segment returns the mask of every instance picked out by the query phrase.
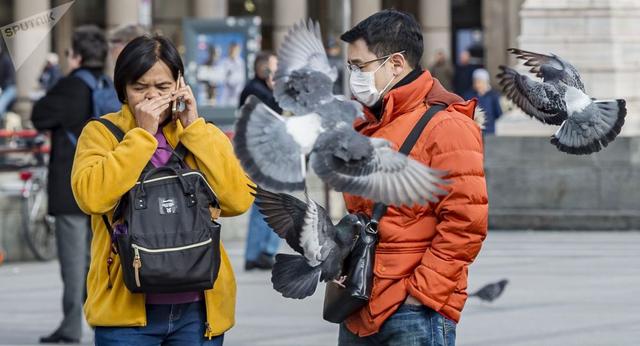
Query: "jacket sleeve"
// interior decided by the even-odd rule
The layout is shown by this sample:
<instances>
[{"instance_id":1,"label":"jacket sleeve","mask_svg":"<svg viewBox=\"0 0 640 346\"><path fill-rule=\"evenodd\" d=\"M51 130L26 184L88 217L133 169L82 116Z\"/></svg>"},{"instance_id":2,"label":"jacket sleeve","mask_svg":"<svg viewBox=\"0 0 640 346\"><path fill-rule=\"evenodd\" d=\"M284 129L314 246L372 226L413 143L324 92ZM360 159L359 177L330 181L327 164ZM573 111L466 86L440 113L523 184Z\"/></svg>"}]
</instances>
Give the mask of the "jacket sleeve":
<instances>
[{"instance_id":1,"label":"jacket sleeve","mask_svg":"<svg viewBox=\"0 0 640 346\"><path fill-rule=\"evenodd\" d=\"M430 157L431 168L448 171L446 178L451 182L445 188L449 193L433 206L437 218L436 233L429 248L425 252L420 263L406 282L408 293L422 302L438 311L446 304L450 296L457 288L462 290L467 287L457 287L460 278L466 266L472 262L480 251L482 241L486 237L488 217L488 200L483 165L483 151L480 130L470 121L452 118L447 118L436 125L427 138L425 145L421 152Z\"/></svg>"},{"instance_id":2,"label":"jacket sleeve","mask_svg":"<svg viewBox=\"0 0 640 346\"><path fill-rule=\"evenodd\" d=\"M98 122L90 122L83 130L78 140L72 171L71 182L74 196L81 210L88 214L104 214L113 209L122 196L134 186L142 171L156 150L157 142L154 136L141 128L135 128L127 132L122 141L118 143L109 130Z\"/></svg>"},{"instance_id":3,"label":"jacket sleeve","mask_svg":"<svg viewBox=\"0 0 640 346\"><path fill-rule=\"evenodd\" d=\"M208 124L201 118L185 128L179 139L195 157L197 168L204 173L215 192L221 207L223 216L234 216L246 212L253 202L254 198L251 193L253 189L249 186L254 186L244 171L235 155L230 141L224 133L212 124Z\"/></svg>"}]
</instances>

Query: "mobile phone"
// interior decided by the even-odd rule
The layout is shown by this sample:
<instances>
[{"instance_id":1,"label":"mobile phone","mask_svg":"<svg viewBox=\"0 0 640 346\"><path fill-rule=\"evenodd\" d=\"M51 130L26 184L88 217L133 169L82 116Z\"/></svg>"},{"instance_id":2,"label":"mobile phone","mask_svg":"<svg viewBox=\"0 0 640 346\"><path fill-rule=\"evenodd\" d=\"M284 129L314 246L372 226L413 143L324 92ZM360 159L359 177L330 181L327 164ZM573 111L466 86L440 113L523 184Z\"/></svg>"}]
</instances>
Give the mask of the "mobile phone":
<instances>
[{"instance_id":1,"label":"mobile phone","mask_svg":"<svg viewBox=\"0 0 640 346\"><path fill-rule=\"evenodd\" d=\"M186 106L185 102L183 97L178 97L172 104L172 113L181 112L185 110ZM180 87L181 73L179 70L176 85L176 92Z\"/></svg>"}]
</instances>

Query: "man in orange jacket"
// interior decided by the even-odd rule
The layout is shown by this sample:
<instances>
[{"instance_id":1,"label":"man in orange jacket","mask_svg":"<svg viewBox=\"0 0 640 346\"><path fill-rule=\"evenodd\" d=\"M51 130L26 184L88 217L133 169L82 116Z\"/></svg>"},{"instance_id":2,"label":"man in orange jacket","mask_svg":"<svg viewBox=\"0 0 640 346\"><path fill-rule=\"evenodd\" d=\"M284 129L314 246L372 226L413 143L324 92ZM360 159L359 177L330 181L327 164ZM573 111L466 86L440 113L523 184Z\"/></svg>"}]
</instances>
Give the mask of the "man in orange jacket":
<instances>
[{"instance_id":1,"label":"man in orange jacket","mask_svg":"<svg viewBox=\"0 0 640 346\"><path fill-rule=\"evenodd\" d=\"M421 28L412 16L395 10L385 10L368 17L340 37L348 44L347 56L350 72L350 87L355 98L364 105L365 117L354 122L355 129L366 136L384 138L399 148L409 133L430 106L438 103L447 107L432 118L409 155L433 168L447 171L447 194L436 203L403 207L390 206L379 225L379 243L376 249L373 290L368 305L352 315L340 326L339 345L455 345L455 328L467 297L467 269L479 252L487 231L488 201L483 164L483 147L481 130L474 120L475 100L466 101L443 88L438 80L419 66L424 47ZM350 212L363 212L371 215L373 202L356 196L345 194L346 205Z\"/></svg>"}]
</instances>

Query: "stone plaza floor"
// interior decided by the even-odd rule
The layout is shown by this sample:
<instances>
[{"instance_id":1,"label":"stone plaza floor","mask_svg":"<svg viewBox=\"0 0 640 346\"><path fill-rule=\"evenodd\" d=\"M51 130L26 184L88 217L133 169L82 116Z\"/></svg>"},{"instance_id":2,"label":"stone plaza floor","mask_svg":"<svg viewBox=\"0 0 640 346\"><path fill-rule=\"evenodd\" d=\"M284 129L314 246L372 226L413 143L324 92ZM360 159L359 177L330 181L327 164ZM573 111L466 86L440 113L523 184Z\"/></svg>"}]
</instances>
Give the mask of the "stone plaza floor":
<instances>
[{"instance_id":1,"label":"stone plaza floor","mask_svg":"<svg viewBox=\"0 0 640 346\"><path fill-rule=\"evenodd\" d=\"M492 304L483 303L472 298L468 301L457 329L457 345L477 346L526 345L640 345L640 234L636 232L511 232L491 232L478 259L470 268L469 291L503 278L511 280L504 295ZM337 327L321 320L323 286L311 298L301 301L284 299L271 289L268 272L243 272L242 267L243 242L230 242L226 244L236 271L238 284L237 325L225 335L225 346L264 346L271 345L320 346L336 344ZM38 337L53 330L61 316L61 283L56 262L32 263L6 263L0 267L0 345L36 345ZM92 345L91 332L87 326L83 342Z\"/></svg>"}]
</instances>

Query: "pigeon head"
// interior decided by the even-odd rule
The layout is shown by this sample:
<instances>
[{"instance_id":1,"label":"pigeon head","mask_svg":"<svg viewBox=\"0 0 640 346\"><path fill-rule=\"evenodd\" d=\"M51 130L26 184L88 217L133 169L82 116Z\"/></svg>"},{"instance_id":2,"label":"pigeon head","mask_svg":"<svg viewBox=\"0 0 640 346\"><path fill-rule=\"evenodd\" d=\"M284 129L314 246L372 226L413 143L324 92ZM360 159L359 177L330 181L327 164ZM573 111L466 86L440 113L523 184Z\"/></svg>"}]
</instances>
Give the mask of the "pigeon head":
<instances>
[{"instance_id":1,"label":"pigeon head","mask_svg":"<svg viewBox=\"0 0 640 346\"><path fill-rule=\"evenodd\" d=\"M342 218L336 226L337 232L337 242L350 248L354 241L355 241L355 237L359 234L361 228L364 227L364 223L362 221L357 215L352 214L348 214Z\"/></svg>"}]
</instances>

